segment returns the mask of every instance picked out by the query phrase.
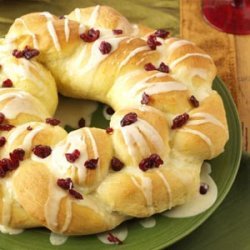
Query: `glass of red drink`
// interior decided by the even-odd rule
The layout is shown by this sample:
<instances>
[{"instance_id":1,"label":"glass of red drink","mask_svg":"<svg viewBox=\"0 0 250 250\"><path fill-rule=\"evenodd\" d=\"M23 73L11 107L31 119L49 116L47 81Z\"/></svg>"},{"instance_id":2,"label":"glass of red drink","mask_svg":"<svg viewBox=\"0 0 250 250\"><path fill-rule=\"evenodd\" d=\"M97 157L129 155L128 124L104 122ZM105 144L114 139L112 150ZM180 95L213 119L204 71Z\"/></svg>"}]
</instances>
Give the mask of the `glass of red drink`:
<instances>
[{"instance_id":1,"label":"glass of red drink","mask_svg":"<svg viewBox=\"0 0 250 250\"><path fill-rule=\"evenodd\" d=\"M229 33L243 35L250 34L250 0L203 0L202 8L203 14L208 23L209 23L221 31Z\"/></svg>"}]
</instances>

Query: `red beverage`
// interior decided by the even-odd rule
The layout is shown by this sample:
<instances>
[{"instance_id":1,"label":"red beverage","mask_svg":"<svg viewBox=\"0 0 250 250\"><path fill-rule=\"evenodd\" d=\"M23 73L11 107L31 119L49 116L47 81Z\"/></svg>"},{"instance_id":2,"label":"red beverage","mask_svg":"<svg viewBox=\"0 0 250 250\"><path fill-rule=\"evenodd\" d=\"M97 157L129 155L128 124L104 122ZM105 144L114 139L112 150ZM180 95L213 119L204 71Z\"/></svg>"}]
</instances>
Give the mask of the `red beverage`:
<instances>
[{"instance_id":1,"label":"red beverage","mask_svg":"<svg viewBox=\"0 0 250 250\"><path fill-rule=\"evenodd\" d=\"M202 8L205 19L216 28L222 31L229 33L243 35L250 34L250 0L203 0L203 4Z\"/></svg>"}]
</instances>

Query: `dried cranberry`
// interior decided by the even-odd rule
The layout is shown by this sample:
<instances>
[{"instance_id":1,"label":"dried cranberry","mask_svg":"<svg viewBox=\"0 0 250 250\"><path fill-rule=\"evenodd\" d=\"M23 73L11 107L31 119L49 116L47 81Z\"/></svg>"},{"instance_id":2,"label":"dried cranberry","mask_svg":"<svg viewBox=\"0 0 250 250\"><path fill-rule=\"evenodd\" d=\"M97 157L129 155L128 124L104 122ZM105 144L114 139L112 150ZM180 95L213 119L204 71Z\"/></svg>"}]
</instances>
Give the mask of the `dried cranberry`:
<instances>
[{"instance_id":1,"label":"dried cranberry","mask_svg":"<svg viewBox=\"0 0 250 250\"><path fill-rule=\"evenodd\" d=\"M0 124L2 124L3 123L5 119L5 115L1 112L0 113Z\"/></svg>"},{"instance_id":2,"label":"dried cranberry","mask_svg":"<svg viewBox=\"0 0 250 250\"><path fill-rule=\"evenodd\" d=\"M119 29L114 29L113 32L113 34L118 35L123 34L123 30Z\"/></svg>"},{"instance_id":3,"label":"dried cranberry","mask_svg":"<svg viewBox=\"0 0 250 250\"><path fill-rule=\"evenodd\" d=\"M147 105L148 104L150 100L150 96L144 92L142 96L141 104L143 104Z\"/></svg>"},{"instance_id":4,"label":"dried cranberry","mask_svg":"<svg viewBox=\"0 0 250 250\"><path fill-rule=\"evenodd\" d=\"M6 79L6 80L2 82L2 87L9 88L9 87L13 87L13 83L10 79Z\"/></svg>"},{"instance_id":5,"label":"dried cranberry","mask_svg":"<svg viewBox=\"0 0 250 250\"><path fill-rule=\"evenodd\" d=\"M28 46L26 46L23 52L24 56L25 59L29 60L34 57L39 55L40 54L39 50L31 48Z\"/></svg>"},{"instance_id":6,"label":"dried cranberry","mask_svg":"<svg viewBox=\"0 0 250 250\"><path fill-rule=\"evenodd\" d=\"M209 188L209 185L205 183L201 183L200 188L199 190L200 194L204 195L208 192Z\"/></svg>"},{"instance_id":7,"label":"dried cranberry","mask_svg":"<svg viewBox=\"0 0 250 250\"><path fill-rule=\"evenodd\" d=\"M26 129L29 131L33 130L34 129L30 126L29 125Z\"/></svg>"},{"instance_id":8,"label":"dried cranberry","mask_svg":"<svg viewBox=\"0 0 250 250\"><path fill-rule=\"evenodd\" d=\"M107 106L106 113L109 115L113 115L115 111L114 110L113 108L109 106L108 108Z\"/></svg>"},{"instance_id":9,"label":"dried cranberry","mask_svg":"<svg viewBox=\"0 0 250 250\"><path fill-rule=\"evenodd\" d=\"M16 57L16 58L20 58L24 57L25 59L29 60L34 57L39 55L40 54L39 50L31 48L32 47L27 46L23 49L25 50L16 50L18 49L13 50L12 55Z\"/></svg>"},{"instance_id":10,"label":"dried cranberry","mask_svg":"<svg viewBox=\"0 0 250 250\"><path fill-rule=\"evenodd\" d=\"M199 107L199 102L194 95L192 95L189 100L193 107Z\"/></svg>"},{"instance_id":11,"label":"dried cranberry","mask_svg":"<svg viewBox=\"0 0 250 250\"><path fill-rule=\"evenodd\" d=\"M16 149L12 152L10 154L10 159L13 160L23 161L25 153L25 151L23 149L19 148Z\"/></svg>"},{"instance_id":12,"label":"dried cranberry","mask_svg":"<svg viewBox=\"0 0 250 250\"><path fill-rule=\"evenodd\" d=\"M8 124L0 124L0 131L9 131L15 127L15 126Z\"/></svg>"},{"instance_id":13,"label":"dried cranberry","mask_svg":"<svg viewBox=\"0 0 250 250\"><path fill-rule=\"evenodd\" d=\"M36 145L32 150L35 155L39 157L44 159L44 158L48 157L51 153L52 151L50 147L45 145Z\"/></svg>"},{"instance_id":14,"label":"dried cranberry","mask_svg":"<svg viewBox=\"0 0 250 250\"><path fill-rule=\"evenodd\" d=\"M71 179L72 178L68 178L64 179L58 179L57 181L57 185L63 189L68 190L73 188L73 183Z\"/></svg>"},{"instance_id":15,"label":"dried cranberry","mask_svg":"<svg viewBox=\"0 0 250 250\"><path fill-rule=\"evenodd\" d=\"M65 156L67 160L67 161L72 163L76 161L79 157L80 155L80 151L76 149L71 153L66 153Z\"/></svg>"},{"instance_id":16,"label":"dried cranberry","mask_svg":"<svg viewBox=\"0 0 250 250\"><path fill-rule=\"evenodd\" d=\"M189 119L189 115L186 113L184 113L174 118L173 123L171 128L174 129L179 128L186 124Z\"/></svg>"},{"instance_id":17,"label":"dried cranberry","mask_svg":"<svg viewBox=\"0 0 250 250\"><path fill-rule=\"evenodd\" d=\"M100 50L102 54L109 54L112 48L111 44L107 42L103 41L102 41L99 47L99 51Z\"/></svg>"},{"instance_id":18,"label":"dried cranberry","mask_svg":"<svg viewBox=\"0 0 250 250\"><path fill-rule=\"evenodd\" d=\"M159 29L155 31L154 35L157 37L159 37L165 39L167 38L170 32L167 31L162 29Z\"/></svg>"},{"instance_id":19,"label":"dried cranberry","mask_svg":"<svg viewBox=\"0 0 250 250\"><path fill-rule=\"evenodd\" d=\"M55 118L46 118L46 123L51 125L54 126L58 126L56 125L60 124L60 120L59 120Z\"/></svg>"},{"instance_id":20,"label":"dried cranberry","mask_svg":"<svg viewBox=\"0 0 250 250\"><path fill-rule=\"evenodd\" d=\"M80 35L80 38L86 42L88 42L88 43L96 41L99 37L100 36L100 32L99 30L95 30L92 28L90 29L84 33Z\"/></svg>"},{"instance_id":21,"label":"dried cranberry","mask_svg":"<svg viewBox=\"0 0 250 250\"><path fill-rule=\"evenodd\" d=\"M169 73L169 66L168 66L163 62L162 61L159 67L158 66L158 71L166 73Z\"/></svg>"},{"instance_id":22,"label":"dried cranberry","mask_svg":"<svg viewBox=\"0 0 250 250\"><path fill-rule=\"evenodd\" d=\"M81 128L85 127L85 123L86 123L84 118L80 118L78 122L78 127Z\"/></svg>"},{"instance_id":23,"label":"dried cranberry","mask_svg":"<svg viewBox=\"0 0 250 250\"><path fill-rule=\"evenodd\" d=\"M118 244L122 244L123 243L119 238L115 236L110 232L109 231L107 238L107 240L111 242L112 243Z\"/></svg>"},{"instance_id":24,"label":"dried cranberry","mask_svg":"<svg viewBox=\"0 0 250 250\"><path fill-rule=\"evenodd\" d=\"M24 51L15 49L14 51L13 49L12 55L17 58L22 58L24 55Z\"/></svg>"},{"instance_id":25,"label":"dried cranberry","mask_svg":"<svg viewBox=\"0 0 250 250\"><path fill-rule=\"evenodd\" d=\"M137 120L137 114L133 112L129 112L131 113L126 114L120 122L120 123L122 127L127 126L136 122Z\"/></svg>"},{"instance_id":26,"label":"dried cranberry","mask_svg":"<svg viewBox=\"0 0 250 250\"><path fill-rule=\"evenodd\" d=\"M114 157L113 157L111 161L111 168L115 171L119 171L124 167L124 163L119 160L118 158Z\"/></svg>"},{"instance_id":27,"label":"dried cranberry","mask_svg":"<svg viewBox=\"0 0 250 250\"><path fill-rule=\"evenodd\" d=\"M109 127L107 128L106 129L106 133L108 134L112 134L114 130L113 128Z\"/></svg>"},{"instance_id":28,"label":"dried cranberry","mask_svg":"<svg viewBox=\"0 0 250 250\"><path fill-rule=\"evenodd\" d=\"M98 162L99 158L95 158L97 159L92 159L85 161L84 166L88 169L96 169Z\"/></svg>"},{"instance_id":29,"label":"dried cranberry","mask_svg":"<svg viewBox=\"0 0 250 250\"><path fill-rule=\"evenodd\" d=\"M144 69L147 71L151 71L156 70L156 68L152 63L148 63L144 65Z\"/></svg>"},{"instance_id":30,"label":"dried cranberry","mask_svg":"<svg viewBox=\"0 0 250 250\"><path fill-rule=\"evenodd\" d=\"M57 18L61 19L65 19L65 17L66 16L62 15Z\"/></svg>"},{"instance_id":31,"label":"dried cranberry","mask_svg":"<svg viewBox=\"0 0 250 250\"><path fill-rule=\"evenodd\" d=\"M151 154L149 157L142 160L141 161L139 164L139 168L143 171L147 171L149 169L153 168L157 168L164 163L163 162L163 161L158 154Z\"/></svg>"},{"instance_id":32,"label":"dried cranberry","mask_svg":"<svg viewBox=\"0 0 250 250\"><path fill-rule=\"evenodd\" d=\"M151 50L156 50L156 47L161 45L161 42L157 41L157 37L153 35L150 35L147 40L147 43Z\"/></svg>"},{"instance_id":33,"label":"dried cranberry","mask_svg":"<svg viewBox=\"0 0 250 250\"><path fill-rule=\"evenodd\" d=\"M69 189L69 194L71 195L76 199L83 199L83 197L80 193L73 189Z\"/></svg>"},{"instance_id":34,"label":"dried cranberry","mask_svg":"<svg viewBox=\"0 0 250 250\"><path fill-rule=\"evenodd\" d=\"M0 138L0 147L3 147L4 146L6 142L6 138L2 136Z\"/></svg>"}]
</instances>

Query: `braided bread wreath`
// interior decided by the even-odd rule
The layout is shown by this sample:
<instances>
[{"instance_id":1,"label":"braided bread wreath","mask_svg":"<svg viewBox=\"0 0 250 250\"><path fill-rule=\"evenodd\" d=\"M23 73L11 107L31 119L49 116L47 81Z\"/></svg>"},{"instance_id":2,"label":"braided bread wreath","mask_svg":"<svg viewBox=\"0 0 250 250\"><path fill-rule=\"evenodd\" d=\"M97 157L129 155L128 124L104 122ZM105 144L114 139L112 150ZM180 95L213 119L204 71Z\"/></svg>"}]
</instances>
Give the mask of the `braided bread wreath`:
<instances>
[{"instance_id":1,"label":"braided bread wreath","mask_svg":"<svg viewBox=\"0 0 250 250\"><path fill-rule=\"evenodd\" d=\"M223 103L218 93L210 88L216 73L215 65L210 57L192 43L174 38L167 38L168 34L164 29L155 31L145 27L130 24L127 19L110 7L97 6L81 9L77 9L67 16L59 18L48 13L31 13L15 20L5 38L0 41L0 81L4 87L0 89L0 141L1 149L0 172L0 223L10 228L26 228L43 226L55 232L67 235L83 235L96 233L112 229L124 221L133 217L146 217L185 203L192 198L199 188L201 166L204 160L213 158L221 153L228 138L228 130ZM111 118L110 126L107 130L96 128L81 128L69 133L58 125L58 121L52 118L57 106L57 89L61 94L69 97L96 100L112 106L116 112Z\"/></svg>"}]
</instances>

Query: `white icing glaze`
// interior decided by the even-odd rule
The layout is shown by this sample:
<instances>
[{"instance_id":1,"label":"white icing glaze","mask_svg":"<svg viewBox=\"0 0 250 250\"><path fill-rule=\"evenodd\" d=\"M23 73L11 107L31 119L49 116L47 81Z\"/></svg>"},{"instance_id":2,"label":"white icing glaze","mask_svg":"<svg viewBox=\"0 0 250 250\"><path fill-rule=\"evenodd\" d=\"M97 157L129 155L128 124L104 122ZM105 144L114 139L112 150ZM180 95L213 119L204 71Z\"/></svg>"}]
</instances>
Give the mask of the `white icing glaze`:
<instances>
[{"instance_id":1,"label":"white icing glaze","mask_svg":"<svg viewBox=\"0 0 250 250\"><path fill-rule=\"evenodd\" d=\"M209 164L208 163L204 163L201 170L201 182L204 183L208 184L209 186L208 192L204 195L200 194L198 189L197 194L189 201L183 205L176 207L171 210L164 213L162 215L173 218L180 218L194 216L199 214L207 210L208 209L213 205L216 200L217 196L217 188L216 184L210 176L211 169Z\"/></svg>"},{"instance_id":2,"label":"white icing glaze","mask_svg":"<svg viewBox=\"0 0 250 250\"><path fill-rule=\"evenodd\" d=\"M40 105L36 99L28 93L23 91L15 91L17 92L12 92L0 94L0 102L8 100L4 106L2 107L1 112L5 114L6 118L11 119L13 119L17 117L20 113L24 113L28 114L33 115L42 119L46 118L45 117L44 112L38 112L36 108L34 106L35 106ZM32 104L34 105L33 107Z\"/></svg>"},{"instance_id":3,"label":"white icing glaze","mask_svg":"<svg viewBox=\"0 0 250 250\"><path fill-rule=\"evenodd\" d=\"M186 91L187 89L187 88L184 84L176 82L155 82L149 83L142 82L135 84L135 85L132 89L131 87L131 92L136 93L140 99L141 97L142 92L144 92L149 95L152 95L164 93L174 91Z\"/></svg>"},{"instance_id":4,"label":"white icing glaze","mask_svg":"<svg viewBox=\"0 0 250 250\"><path fill-rule=\"evenodd\" d=\"M178 58L170 63L169 66L172 69L178 64L188 58L193 57L200 57L208 59L211 61L212 61L211 57L209 55L200 53L187 53L187 54L183 56Z\"/></svg>"},{"instance_id":5,"label":"white icing glaze","mask_svg":"<svg viewBox=\"0 0 250 250\"><path fill-rule=\"evenodd\" d=\"M96 67L107 57L119 47L119 42L127 38L125 37L109 37L105 35L105 32L99 39L92 43L91 51L89 59L86 65L83 66L81 70L81 73L84 74L89 71ZM112 48L111 52L108 54L102 54L99 49L100 45L103 40L111 44ZM102 30L101 33L102 35Z\"/></svg>"},{"instance_id":6,"label":"white icing glaze","mask_svg":"<svg viewBox=\"0 0 250 250\"><path fill-rule=\"evenodd\" d=\"M36 62L34 62L21 58L19 60L19 65L17 65L17 70L21 76L21 78L24 77L25 79L32 80L32 84L36 85L39 89L38 91L42 94L40 94L41 96L44 92L44 83L48 81L48 75L45 75L45 71L43 70L41 70L41 66L36 64ZM32 72L33 70L34 72L34 73ZM32 67L32 71L31 69Z\"/></svg>"},{"instance_id":7,"label":"white icing glaze","mask_svg":"<svg viewBox=\"0 0 250 250\"><path fill-rule=\"evenodd\" d=\"M80 24L79 27L79 31L78 29L79 35L80 35L84 33L86 29L86 28L85 24Z\"/></svg>"},{"instance_id":8,"label":"white icing glaze","mask_svg":"<svg viewBox=\"0 0 250 250\"><path fill-rule=\"evenodd\" d=\"M120 69L128 63L130 59L137 55L139 53L143 51L149 51L149 47L147 46L142 46L144 47L139 47L130 52L124 60L119 64L119 68L117 69Z\"/></svg>"},{"instance_id":9,"label":"white icing glaze","mask_svg":"<svg viewBox=\"0 0 250 250\"><path fill-rule=\"evenodd\" d=\"M21 229L16 229L8 227L9 226L0 225L0 232L5 234L16 235L21 233L25 230Z\"/></svg>"},{"instance_id":10,"label":"white icing glaze","mask_svg":"<svg viewBox=\"0 0 250 250\"><path fill-rule=\"evenodd\" d=\"M60 188L56 185L56 181L53 179L51 179L49 183L48 192L49 192L47 200L44 207L44 213L46 221L47 224L49 228L54 229L56 229L58 225L58 214L59 212L62 199L67 196L67 192L64 190Z\"/></svg>"},{"instance_id":11,"label":"white icing glaze","mask_svg":"<svg viewBox=\"0 0 250 250\"><path fill-rule=\"evenodd\" d=\"M220 127L224 129L225 129L225 127L221 121L220 121L212 115L208 113L203 112L199 112L194 114L193 115L192 113L191 118L202 118L204 119L194 120L189 120L187 124L188 125L197 125L205 123L211 123Z\"/></svg>"},{"instance_id":12,"label":"white icing glaze","mask_svg":"<svg viewBox=\"0 0 250 250\"><path fill-rule=\"evenodd\" d=\"M177 40L173 42L168 46L167 51L169 57L176 49L177 49L188 44L194 45L192 44L195 44L191 42L186 40ZM167 40L166 42L168 42Z\"/></svg>"},{"instance_id":13,"label":"white icing glaze","mask_svg":"<svg viewBox=\"0 0 250 250\"><path fill-rule=\"evenodd\" d=\"M152 184L151 179L147 177L143 177L140 175L139 177L141 182L140 184L134 176L131 176L131 179L135 186L140 190L141 190L145 198L147 204L147 208L148 208L151 215L154 211L154 208L152 206Z\"/></svg>"},{"instance_id":14,"label":"white icing glaze","mask_svg":"<svg viewBox=\"0 0 250 250\"><path fill-rule=\"evenodd\" d=\"M100 7L100 5L96 5L92 12L90 17L88 21L88 25L92 27L95 26L98 16Z\"/></svg>"},{"instance_id":15,"label":"white icing glaze","mask_svg":"<svg viewBox=\"0 0 250 250\"><path fill-rule=\"evenodd\" d=\"M118 227L117 228L110 231L109 232L120 240L123 241L127 238L128 233L128 229L127 229L126 225L122 225ZM105 233L97 234L97 237L102 243L107 244L115 244L113 243L108 240L108 236L109 236L108 232L103 232Z\"/></svg>"},{"instance_id":16,"label":"white icing glaze","mask_svg":"<svg viewBox=\"0 0 250 250\"><path fill-rule=\"evenodd\" d=\"M25 137L24 136L22 143L16 148L20 148L19 147L25 150L26 151L31 149L33 139L38 133L46 128L46 124L42 124L34 128L30 131L27 131L27 124L24 124L17 127L13 130L10 133L8 140L8 144L11 145L15 142L15 141L22 133L26 131L28 132ZM29 124L32 128L32 124L33 123Z\"/></svg>"},{"instance_id":17,"label":"white icing glaze","mask_svg":"<svg viewBox=\"0 0 250 250\"><path fill-rule=\"evenodd\" d=\"M130 174L130 176L131 180L136 187L142 192L144 197L150 214L153 214L154 212L153 202L152 183L151 178L145 176L143 171L141 171L137 166L136 168L132 167L128 167L125 171L125 172Z\"/></svg>"},{"instance_id":18,"label":"white icing glaze","mask_svg":"<svg viewBox=\"0 0 250 250\"><path fill-rule=\"evenodd\" d=\"M146 141L138 129L134 126L130 126L132 125L128 126L125 126L121 128L121 130L126 146L127 146L129 155L135 160L138 152L137 149L137 145L139 148L140 153L144 156L150 154L150 150L148 146Z\"/></svg>"},{"instance_id":19,"label":"white icing glaze","mask_svg":"<svg viewBox=\"0 0 250 250\"><path fill-rule=\"evenodd\" d=\"M160 72L158 73L154 73L151 75L144 78L139 81L137 81L135 85L128 91L128 95L132 96L137 94L138 89L140 89L142 85L143 86L147 85L145 84L154 84L152 83L148 83L148 81L154 78L158 78L165 77L166 75L166 74ZM119 80L119 84L121 84L120 82L124 83L127 80L129 80L138 74L138 71L134 71L127 74L122 78L117 80L118 82ZM160 80L159 82L161 82Z\"/></svg>"},{"instance_id":20,"label":"white icing glaze","mask_svg":"<svg viewBox=\"0 0 250 250\"><path fill-rule=\"evenodd\" d=\"M65 210L67 211L65 220L63 226L60 231L62 233L66 231L68 229L72 219L72 201L71 199L67 199L66 203L66 207Z\"/></svg>"},{"instance_id":21,"label":"white icing glaze","mask_svg":"<svg viewBox=\"0 0 250 250\"><path fill-rule=\"evenodd\" d=\"M144 135L150 142L154 147L155 149L159 154L164 153L165 149L165 145L163 140L159 133L154 127L144 120L140 118L139 117L136 123L134 123L135 128L136 126L139 132L140 130ZM140 145L140 147L143 147L143 145Z\"/></svg>"},{"instance_id":22,"label":"white icing glaze","mask_svg":"<svg viewBox=\"0 0 250 250\"><path fill-rule=\"evenodd\" d=\"M81 10L78 8L76 8L74 12L77 20L80 24L81 21Z\"/></svg>"},{"instance_id":23,"label":"white icing glaze","mask_svg":"<svg viewBox=\"0 0 250 250\"><path fill-rule=\"evenodd\" d=\"M193 134L199 136L202 140L206 142L209 147L211 154L212 156L213 154L213 145L211 140L208 136L201 132L196 130L187 128L184 128L179 130L181 132L185 132Z\"/></svg>"},{"instance_id":24,"label":"white icing glaze","mask_svg":"<svg viewBox=\"0 0 250 250\"><path fill-rule=\"evenodd\" d=\"M87 171L85 167L83 167L84 162L88 159L87 146L85 140L85 136L82 130L78 128L78 130L73 131L68 134L66 141L62 141L57 144L52 152L51 156L52 162L52 166L54 166L50 169L55 172L57 176L66 176L67 174L68 169L72 167L77 168L77 173L80 183L85 181L86 177L86 173ZM80 157L75 161L73 165L69 162L66 160L65 153L72 153L77 148L80 152Z\"/></svg>"},{"instance_id":25,"label":"white icing glaze","mask_svg":"<svg viewBox=\"0 0 250 250\"><path fill-rule=\"evenodd\" d=\"M156 172L156 174L160 177L164 184L166 188L168 194L169 200L169 208L168 206L169 210L172 206L172 193L171 188L166 178L162 172L158 169L154 171Z\"/></svg>"},{"instance_id":26,"label":"white icing glaze","mask_svg":"<svg viewBox=\"0 0 250 250\"><path fill-rule=\"evenodd\" d=\"M67 241L68 237L64 235L57 234L53 232L51 232L50 235L50 243L55 246L58 246L63 244Z\"/></svg>"},{"instance_id":27,"label":"white icing glaze","mask_svg":"<svg viewBox=\"0 0 250 250\"><path fill-rule=\"evenodd\" d=\"M154 217L152 216L144 219L139 220L139 223L145 228L152 228L156 225L156 221Z\"/></svg>"},{"instance_id":28,"label":"white icing glaze","mask_svg":"<svg viewBox=\"0 0 250 250\"><path fill-rule=\"evenodd\" d=\"M36 34L35 34L30 30L25 22L22 18L18 18L15 20L21 22L26 30L27 30L28 34L32 36L33 41L33 45L35 49L39 49L38 42L36 36Z\"/></svg>"},{"instance_id":29,"label":"white icing glaze","mask_svg":"<svg viewBox=\"0 0 250 250\"><path fill-rule=\"evenodd\" d=\"M43 12L41 15L45 16L47 20L47 28L49 33L51 37L55 47L57 51L60 51L61 50L60 43L59 43L57 34L55 30L55 28L53 22L53 16L48 12Z\"/></svg>"},{"instance_id":30,"label":"white icing glaze","mask_svg":"<svg viewBox=\"0 0 250 250\"><path fill-rule=\"evenodd\" d=\"M70 33L69 21L66 17L64 20L64 27L65 39L67 43L69 41Z\"/></svg>"}]
</instances>

